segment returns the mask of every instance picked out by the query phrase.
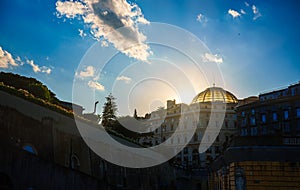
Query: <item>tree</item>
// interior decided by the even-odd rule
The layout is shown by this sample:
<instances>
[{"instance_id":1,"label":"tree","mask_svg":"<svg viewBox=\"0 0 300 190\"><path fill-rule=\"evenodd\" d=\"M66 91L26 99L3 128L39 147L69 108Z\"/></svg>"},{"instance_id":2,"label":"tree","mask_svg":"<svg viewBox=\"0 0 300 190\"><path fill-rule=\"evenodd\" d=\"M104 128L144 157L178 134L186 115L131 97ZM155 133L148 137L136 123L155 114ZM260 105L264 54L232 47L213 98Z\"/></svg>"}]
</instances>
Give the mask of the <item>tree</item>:
<instances>
[{"instance_id":1,"label":"tree","mask_svg":"<svg viewBox=\"0 0 300 190\"><path fill-rule=\"evenodd\" d=\"M3 82L4 85L13 87L18 90L18 89L22 89L27 91L31 94L37 98L39 98L52 103L56 103L56 104L60 101L55 97L57 96L44 85L39 81L33 78L30 78L11 73L0 72L0 82Z\"/></svg>"},{"instance_id":2,"label":"tree","mask_svg":"<svg viewBox=\"0 0 300 190\"><path fill-rule=\"evenodd\" d=\"M51 96L50 92L47 88L47 87L41 84L37 83L32 83L28 85L28 88L27 88L30 93L32 93L35 97L51 102L52 97Z\"/></svg>"},{"instance_id":3,"label":"tree","mask_svg":"<svg viewBox=\"0 0 300 190\"><path fill-rule=\"evenodd\" d=\"M110 93L106 98L106 102L104 103L102 115L102 120L101 124L105 127L112 128L116 121L116 115L115 115L117 111L117 106L115 102L115 97Z\"/></svg>"},{"instance_id":4,"label":"tree","mask_svg":"<svg viewBox=\"0 0 300 190\"><path fill-rule=\"evenodd\" d=\"M137 110L135 108L134 110L134 115L133 116L136 120L138 118L137 114Z\"/></svg>"}]
</instances>

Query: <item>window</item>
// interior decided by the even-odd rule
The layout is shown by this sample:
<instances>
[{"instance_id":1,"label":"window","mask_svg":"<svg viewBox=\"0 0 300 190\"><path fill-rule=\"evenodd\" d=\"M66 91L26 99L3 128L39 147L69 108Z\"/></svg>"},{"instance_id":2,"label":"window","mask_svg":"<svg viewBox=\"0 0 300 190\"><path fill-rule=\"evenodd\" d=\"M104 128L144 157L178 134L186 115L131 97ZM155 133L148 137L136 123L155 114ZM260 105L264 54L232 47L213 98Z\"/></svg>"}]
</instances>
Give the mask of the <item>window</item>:
<instances>
[{"instance_id":1,"label":"window","mask_svg":"<svg viewBox=\"0 0 300 190\"><path fill-rule=\"evenodd\" d=\"M289 114L288 110L284 110L284 118L285 120L289 119Z\"/></svg>"},{"instance_id":2,"label":"window","mask_svg":"<svg viewBox=\"0 0 300 190\"><path fill-rule=\"evenodd\" d=\"M221 152L219 146L217 146L216 145L215 150L216 153L220 153Z\"/></svg>"},{"instance_id":3,"label":"window","mask_svg":"<svg viewBox=\"0 0 300 190\"><path fill-rule=\"evenodd\" d=\"M257 134L257 129L258 128L254 127L252 128L251 129L251 136L256 136Z\"/></svg>"},{"instance_id":4,"label":"window","mask_svg":"<svg viewBox=\"0 0 300 190\"><path fill-rule=\"evenodd\" d=\"M197 134L195 132L194 137L194 142L197 142L198 138Z\"/></svg>"},{"instance_id":5,"label":"window","mask_svg":"<svg viewBox=\"0 0 300 190\"><path fill-rule=\"evenodd\" d=\"M243 118L242 121L242 127L246 126L247 122L246 118Z\"/></svg>"},{"instance_id":6,"label":"window","mask_svg":"<svg viewBox=\"0 0 300 190\"><path fill-rule=\"evenodd\" d=\"M172 132L174 127L172 123L171 125L171 130Z\"/></svg>"},{"instance_id":7,"label":"window","mask_svg":"<svg viewBox=\"0 0 300 190\"><path fill-rule=\"evenodd\" d=\"M254 129L254 135L257 135L258 133L258 131L256 127L252 129Z\"/></svg>"},{"instance_id":8,"label":"window","mask_svg":"<svg viewBox=\"0 0 300 190\"><path fill-rule=\"evenodd\" d=\"M245 112L243 110L242 115L242 117L245 117Z\"/></svg>"},{"instance_id":9,"label":"window","mask_svg":"<svg viewBox=\"0 0 300 190\"><path fill-rule=\"evenodd\" d=\"M296 108L296 117L299 118L300 118L300 108Z\"/></svg>"},{"instance_id":10,"label":"window","mask_svg":"<svg viewBox=\"0 0 300 190\"><path fill-rule=\"evenodd\" d=\"M248 133L247 129L242 129L241 132L241 136L247 136L248 134Z\"/></svg>"},{"instance_id":11,"label":"window","mask_svg":"<svg viewBox=\"0 0 300 190\"><path fill-rule=\"evenodd\" d=\"M34 146L33 146L29 144L25 144L27 145L23 146L23 150L24 150L31 153L35 155L39 155L37 153L37 151Z\"/></svg>"},{"instance_id":12,"label":"window","mask_svg":"<svg viewBox=\"0 0 300 190\"><path fill-rule=\"evenodd\" d=\"M184 149L184 154L187 154L188 152L188 148L186 146Z\"/></svg>"},{"instance_id":13,"label":"window","mask_svg":"<svg viewBox=\"0 0 300 190\"><path fill-rule=\"evenodd\" d=\"M273 112L272 117L274 122L278 121L277 113L275 112Z\"/></svg>"},{"instance_id":14,"label":"window","mask_svg":"<svg viewBox=\"0 0 300 190\"><path fill-rule=\"evenodd\" d=\"M228 128L228 121L225 121L225 127Z\"/></svg>"},{"instance_id":15,"label":"window","mask_svg":"<svg viewBox=\"0 0 300 190\"><path fill-rule=\"evenodd\" d=\"M201 141L202 140L202 136L200 135L202 135L200 131L198 134L198 141Z\"/></svg>"},{"instance_id":16,"label":"window","mask_svg":"<svg viewBox=\"0 0 300 190\"><path fill-rule=\"evenodd\" d=\"M253 115L250 119L250 124L252 125L256 125L256 121L254 116Z\"/></svg>"},{"instance_id":17,"label":"window","mask_svg":"<svg viewBox=\"0 0 300 190\"><path fill-rule=\"evenodd\" d=\"M295 90L297 89L293 88L291 90L292 97L293 96L296 94Z\"/></svg>"},{"instance_id":18,"label":"window","mask_svg":"<svg viewBox=\"0 0 300 190\"><path fill-rule=\"evenodd\" d=\"M266 114L262 114L261 119L262 123L266 123Z\"/></svg>"},{"instance_id":19,"label":"window","mask_svg":"<svg viewBox=\"0 0 300 190\"><path fill-rule=\"evenodd\" d=\"M73 169L77 169L78 170L80 166L80 163L78 157L74 154L72 154L71 159L71 168Z\"/></svg>"},{"instance_id":20,"label":"window","mask_svg":"<svg viewBox=\"0 0 300 190\"><path fill-rule=\"evenodd\" d=\"M267 135L267 127L265 126L263 127L262 128L262 133L263 135Z\"/></svg>"},{"instance_id":21,"label":"window","mask_svg":"<svg viewBox=\"0 0 300 190\"><path fill-rule=\"evenodd\" d=\"M252 109L251 112L252 115L256 114L255 113L255 109Z\"/></svg>"}]
</instances>

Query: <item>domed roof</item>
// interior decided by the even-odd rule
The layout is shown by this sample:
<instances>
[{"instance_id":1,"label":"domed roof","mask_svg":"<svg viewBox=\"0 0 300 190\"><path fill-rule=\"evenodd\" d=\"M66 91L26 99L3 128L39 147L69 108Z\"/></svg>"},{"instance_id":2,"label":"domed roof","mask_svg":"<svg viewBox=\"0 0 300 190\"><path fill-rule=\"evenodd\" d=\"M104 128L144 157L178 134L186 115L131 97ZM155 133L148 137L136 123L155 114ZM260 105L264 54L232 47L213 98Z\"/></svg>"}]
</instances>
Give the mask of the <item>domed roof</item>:
<instances>
[{"instance_id":1,"label":"domed roof","mask_svg":"<svg viewBox=\"0 0 300 190\"><path fill-rule=\"evenodd\" d=\"M229 92L224 90L223 88L217 87L210 87L212 88L208 88L204 91L195 96L191 103L208 102L215 102L232 103L237 103L238 101L238 100L233 94Z\"/></svg>"}]
</instances>

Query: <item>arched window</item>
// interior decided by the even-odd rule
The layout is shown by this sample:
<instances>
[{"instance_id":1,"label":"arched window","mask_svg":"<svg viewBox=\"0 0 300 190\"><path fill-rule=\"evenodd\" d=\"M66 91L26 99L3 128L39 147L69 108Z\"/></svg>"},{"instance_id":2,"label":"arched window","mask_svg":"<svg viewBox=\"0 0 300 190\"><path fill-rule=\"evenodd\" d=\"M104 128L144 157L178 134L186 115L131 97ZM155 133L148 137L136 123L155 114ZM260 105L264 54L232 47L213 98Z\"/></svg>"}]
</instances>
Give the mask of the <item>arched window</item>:
<instances>
[{"instance_id":1,"label":"arched window","mask_svg":"<svg viewBox=\"0 0 300 190\"><path fill-rule=\"evenodd\" d=\"M38 155L38 153L35 147L32 145L28 143L24 145L22 149L35 155Z\"/></svg>"},{"instance_id":2,"label":"arched window","mask_svg":"<svg viewBox=\"0 0 300 190\"><path fill-rule=\"evenodd\" d=\"M77 170L79 169L80 165L80 163L78 157L74 154L72 154L71 159L71 168Z\"/></svg>"}]
</instances>

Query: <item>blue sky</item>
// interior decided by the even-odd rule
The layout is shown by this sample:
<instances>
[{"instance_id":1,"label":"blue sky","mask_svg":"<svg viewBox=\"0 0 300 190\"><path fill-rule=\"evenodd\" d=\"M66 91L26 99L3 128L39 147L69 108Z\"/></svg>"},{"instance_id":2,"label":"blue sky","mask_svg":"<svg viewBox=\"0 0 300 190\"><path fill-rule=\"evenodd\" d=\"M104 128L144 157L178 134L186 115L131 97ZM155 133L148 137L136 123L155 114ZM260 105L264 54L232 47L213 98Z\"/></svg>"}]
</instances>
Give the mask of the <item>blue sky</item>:
<instances>
[{"instance_id":1,"label":"blue sky","mask_svg":"<svg viewBox=\"0 0 300 190\"><path fill-rule=\"evenodd\" d=\"M237 1L231 0L189 0L185 1L163 0L136 0L128 3L137 5L142 13L137 13L127 20L137 22L139 18L145 18L140 22L159 22L171 24L182 28L192 33L205 43L215 57L221 61L217 63L223 76L226 89L234 93L238 98L242 98L289 85L300 80L300 60L299 56L300 32L299 24L300 14L299 10L300 4L297 0L282 1L278 0ZM47 85L61 100L72 101L72 87L76 71L82 58L90 47L98 40L106 39L100 34L91 34L90 25L79 14L75 16L64 9L67 4L62 4L61 9L57 9L57 1L37 0L26 1L22 0L1 0L0 5L1 26L0 35L0 46L5 55L1 55L0 70L37 78ZM94 80L89 85L98 91L97 95L102 105L105 96L110 92L106 85L111 84L113 79L101 77L101 81ZM122 14L105 4L99 3L100 9L104 15L114 16ZM127 57L131 57L128 64L132 64L137 57L128 51ZM119 80L126 84L131 82L131 78L119 76ZM115 64L107 72L120 72L120 68ZM120 55L120 62L127 56ZM90 75L86 69L82 74ZM117 47L110 43L109 48ZM108 38L109 43L115 39ZM136 33L140 37L142 33ZM137 28L134 24L130 26ZM103 10L101 6L106 6ZM78 76L81 71L77 71ZM143 51L148 47L144 47Z\"/></svg>"}]
</instances>

